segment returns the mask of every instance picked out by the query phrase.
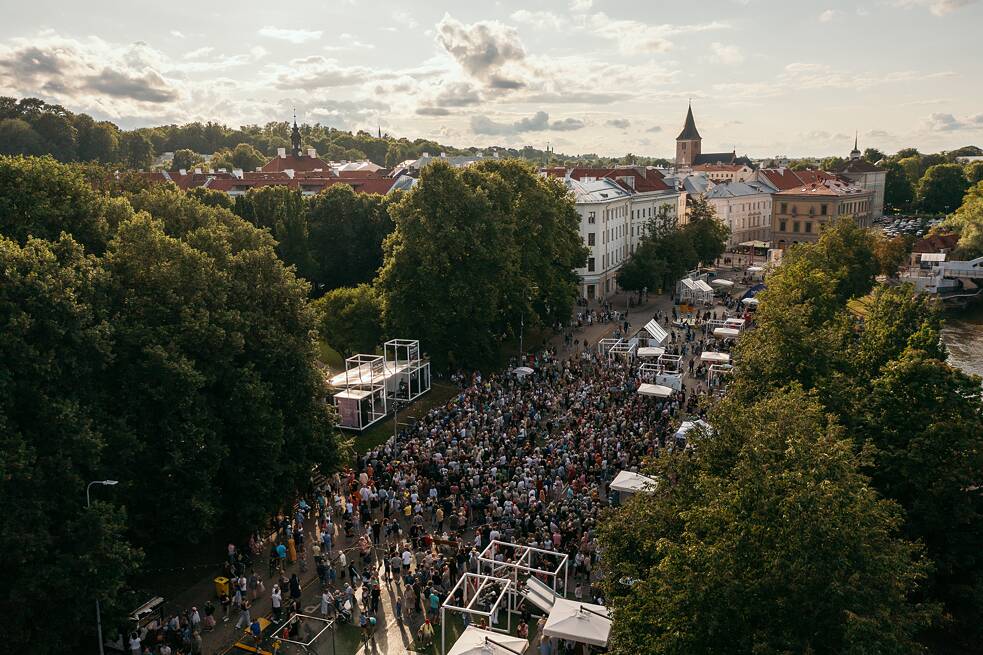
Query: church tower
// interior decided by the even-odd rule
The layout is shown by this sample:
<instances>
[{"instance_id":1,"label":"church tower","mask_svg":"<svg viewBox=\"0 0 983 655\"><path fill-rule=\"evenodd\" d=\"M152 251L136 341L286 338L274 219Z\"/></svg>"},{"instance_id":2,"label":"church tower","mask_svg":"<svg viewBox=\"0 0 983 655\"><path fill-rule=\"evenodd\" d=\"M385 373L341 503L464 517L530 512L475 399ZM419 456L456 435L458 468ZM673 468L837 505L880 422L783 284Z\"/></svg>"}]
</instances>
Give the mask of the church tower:
<instances>
[{"instance_id":1,"label":"church tower","mask_svg":"<svg viewBox=\"0 0 983 655\"><path fill-rule=\"evenodd\" d=\"M850 160L859 160L862 156L862 154L858 147L858 132L855 137L855 142L854 147L849 156Z\"/></svg>"},{"instance_id":2,"label":"church tower","mask_svg":"<svg viewBox=\"0 0 983 655\"><path fill-rule=\"evenodd\" d=\"M701 137L696 127L690 103L682 132L679 135L676 140L676 148L675 165L677 169L693 167L692 166L696 158L701 152Z\"/></svg>"},{"instance_id":3,"label":"church tower","mask_svg":"<svg viewBox=\"0 0 983 655\"><path fill-rule=\"evenodd\" d=\"M291 134L292 154L295 157L301 157L301 137L296 120L296 113L294 113L294 121Z\"/></svg>"}]
</instances>

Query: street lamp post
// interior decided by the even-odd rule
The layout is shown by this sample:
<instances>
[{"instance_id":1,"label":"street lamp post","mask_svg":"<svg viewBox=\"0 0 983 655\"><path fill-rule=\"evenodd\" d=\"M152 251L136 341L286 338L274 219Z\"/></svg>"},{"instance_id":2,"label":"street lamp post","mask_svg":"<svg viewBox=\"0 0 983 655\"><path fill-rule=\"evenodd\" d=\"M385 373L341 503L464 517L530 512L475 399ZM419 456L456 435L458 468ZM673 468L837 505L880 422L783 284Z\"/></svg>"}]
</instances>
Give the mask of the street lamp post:
<instances>
[{"instance_id":1,"label":"street lamp post","mask_svg":"<svg viewBox=\"0 0 983 655\"><path fill-rule=\"evenodd\" d=\"M100 655L104 655L104 647L102 634L100 602L97 597L95 601L96 607L97 631L97 636ZM90 494L90 490L93 485L115 486L119 482L115 480L101 480L89 482L86 488L86 507L87 511L91 507Z\"/></svg>"},{"instance_id":2,"label":"street lamp post","mask_svg":"<svg viewBox=\"0 0 983 655\"><path fill-rule=\"evenodd\" d=\"M394 424L393 435L394 443L397 436L398 414L399 409L402 401L395 399L393 400L394 416Z\"/></svg>"}]
</instances>

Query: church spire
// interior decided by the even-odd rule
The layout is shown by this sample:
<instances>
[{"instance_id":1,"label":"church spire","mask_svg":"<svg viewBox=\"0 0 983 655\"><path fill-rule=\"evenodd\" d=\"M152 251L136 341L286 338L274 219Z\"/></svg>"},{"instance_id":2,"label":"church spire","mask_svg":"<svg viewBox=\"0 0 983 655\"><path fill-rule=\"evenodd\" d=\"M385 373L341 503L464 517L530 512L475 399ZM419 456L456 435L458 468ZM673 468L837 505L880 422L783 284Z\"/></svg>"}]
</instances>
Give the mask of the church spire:
<instances>
[{"instance_id":1,"label":"church spire","mask_svg":"<svg viewBox=\"0 0 983 655\"><path fill-rule=\"evenodd\" d=\"M858 132L855 132L855 142L853 150L850 153L850 160L856 160L861 158L862 154L858 146Z\"/></svg>"},{"instance_id":2,"label":"church spire","mask_svg":"<svg viewBox=\"0 0 983 655\"><path fill-rule=\"evenodd\" d=\"M692 111L691 103L690 101L688 108L687 114L682 132L677 136L677 141L682 140L695 140L702 139L696 127Z\"/></svg>"},{"instance_id":3,"label":"church spire","mask_svg":"<svg viewBox=\"0 0 983 655\"><path fill-rule=\"evenodd\" d=\"M294 109L294 116L293 127L291 133L292 154L296 157L301 156L301 137L296 119L296 112Z\"/></svg>"}]
</instances>

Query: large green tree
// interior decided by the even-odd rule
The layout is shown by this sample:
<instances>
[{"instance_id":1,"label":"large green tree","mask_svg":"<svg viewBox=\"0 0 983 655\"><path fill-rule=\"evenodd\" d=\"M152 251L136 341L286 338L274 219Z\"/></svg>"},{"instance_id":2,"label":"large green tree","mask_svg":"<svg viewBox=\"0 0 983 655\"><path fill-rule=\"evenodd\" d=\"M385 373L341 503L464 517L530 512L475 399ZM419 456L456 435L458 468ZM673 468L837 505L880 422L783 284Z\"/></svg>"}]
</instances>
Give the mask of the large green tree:
<instances>
[{"instance_id":1,"label":"large green tree","mask_svg":"<svg viewBox=\"0 0 983 655\"><path fill-rule=\"evenodd\" d=\"M96 382L104 375L112 359L112 328L98 308L107 272L68 235L51 242L31 238L24 245L0 236L0 450L0 568L4 569L5 592L0 598L0 610L3 614L5 648L13 652L64 653L83 635L92 635L92 602L97 598L110 608L119 596L125 579L139 563L139 553L126 540L126 517L121 503L129 499L115 489L95 488L92 509L85 510L87 482L113 477L115 455L108 446L105 427L114 420L114 402ZM39 608L49 607L55 598L67 600L58 607L58 621L38 621Z\"/></svg>"},{"instance_id":2,"label":"large green tree","mask_svg":"<svg viewBox=\"0 0 983 655\"><path fill-rule=\"evenodd\" d=\"M298 274L307 279L311 279L313 269L310 250L307 214L307 206L300 190L280 185L252 188L244 195L236 199L235 209L236 213L260 228L268 228L278 243L277 252L287 264L295 266Z\"/></svg>"},{"instance_id":3,"label":"large green tree","mask_svg":"<svg viewBox=\"0 0 983 655\"><path fill-rule=\"evenodd\" d=\"M383 262L382 242L394 228L388 210L392 198L373 194L356 193L348 184L335 184L307 201L307 218L311 264L311 279L316 286L315 291L355 285L372 281Z\"/></svg>"},{"instance_id":4,"label":"large green tree","mask_svg":"<svg viewBox=\"0 0 983 655\"><path fill-rule=\"evenodd\" d=\"M345 287L333 289L313 303L319 314L319 333L329 345L346 357L359 353L374 353L381 343L383 334L381 304L374 288L367 284L361 284L356 287Z\"/></svg>"},{"instance_id":5,"label":"large green tree","mask_svg":"<svg viewBox=\"0 0 983 655\"><path fill-rule=\"evenodd\" d=\"M725 251L730 234L729 230L725 224L719 220L713 207L704 198L696 197L692 201L688 209L688 222L683 228L690 240L698 258L698 263L711 264Z\"/></svg>"},{"instance_id":6,"label":"large green tree","mask_svg":"<svg viewBox=\"0 0 983 655\"><path fill-rule=\"evenodd\" d=\"M912 204L914 200L914 188L913 184L906 174L904 168L897 162L892 161L886 164L885 193L884 201L887 208L896 211L907 210Z\"/></svg>"},{"instance_id":7,"label":"large green tree","mask_svg":"<svg viewBox=\"0 0 983 655\"><path fill-rule=\"evenodd\" d=\"M712 653L913 653L919 650L914 637L935 617L936 606L911 603L928 567L917 546L901 537L902 516L897 504L879 497L859 468L850 440L825 418L822 406L798 388L770 394L752 406L727 401L712 414L713 436L698 437L694 454L670 454L653 460L650 471L661 481L656 492L637 495L602 523L600 532L608 600L614 614L610 649L613 654Z\"/></svg>"},{"instance_id":8,"label":"large green tree","mask_svg":"<svg viewBox=\"0 0 983 655\"><path fill-rule=\"evenodd\" d=\"M500 177L492 175L469 175L439 161L424 169L418 184L389 208L397 227L385 242L385 261L377 282L383 304L384 315L390 334L397 337L419 339L438 370L451 366L479 367L494 361L502 337L518 317L509 315L507 301L519 286L520 259L515 236L516 222L509 212L511 195L508 186Z\"/></svg>"},{"instance_id":9,"label":"large green tree","mask_svg":"<svg viewBox=\"0 0 983 655\"><path fill-rule=\"evenodd\" d=\"M917 189L917 197L920 209L928 212L939 213L954 211L961 205L965 193L969 185L961 166L957 164L937 164L928 168L923 176L919 181Z\"/></svg>"}]
</instances>

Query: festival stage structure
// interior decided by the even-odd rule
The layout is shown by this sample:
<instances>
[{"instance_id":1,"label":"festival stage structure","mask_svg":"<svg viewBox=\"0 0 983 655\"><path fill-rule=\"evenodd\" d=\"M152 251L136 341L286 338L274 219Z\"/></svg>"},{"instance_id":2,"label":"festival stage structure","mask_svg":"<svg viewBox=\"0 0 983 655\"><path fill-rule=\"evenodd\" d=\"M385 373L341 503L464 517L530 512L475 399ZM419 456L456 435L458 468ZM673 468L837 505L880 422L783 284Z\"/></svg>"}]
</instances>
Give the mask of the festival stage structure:
<instances>
[{"instance_id":1,"label":"festival stage structure","mask_svg":"<svg viewBox=\"0 0 983 655\"><path fill-rule=\"evenodd\" d=\"M421 357L419 343L415 340L394 339L384 343L384 355L366 354L357 354L345 360L345 371L328 379L328 386L335 390L333 400L339 412L339 427L360 431L387 417L390 401L411 402L431 389L430 363Z\"/></svg>"}]
</instances>

